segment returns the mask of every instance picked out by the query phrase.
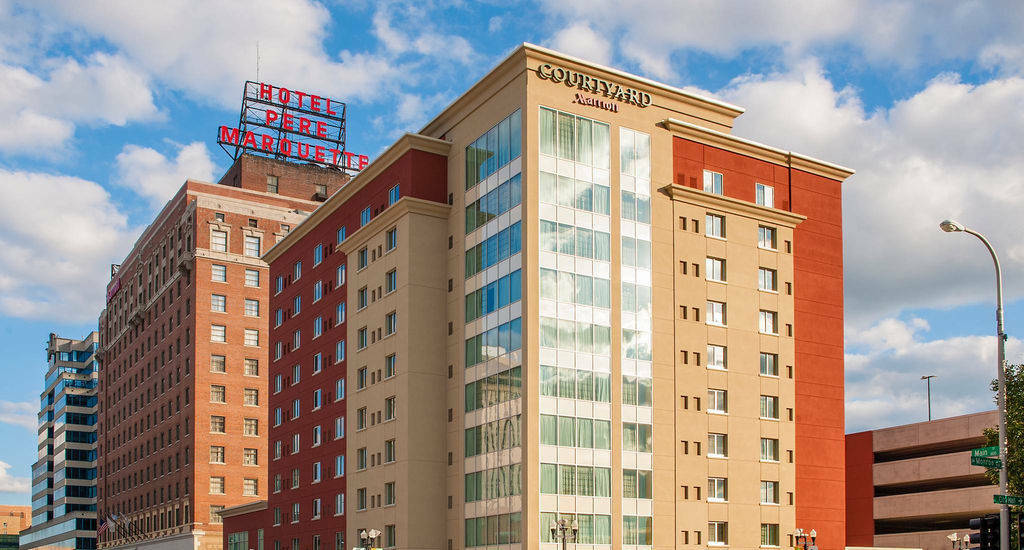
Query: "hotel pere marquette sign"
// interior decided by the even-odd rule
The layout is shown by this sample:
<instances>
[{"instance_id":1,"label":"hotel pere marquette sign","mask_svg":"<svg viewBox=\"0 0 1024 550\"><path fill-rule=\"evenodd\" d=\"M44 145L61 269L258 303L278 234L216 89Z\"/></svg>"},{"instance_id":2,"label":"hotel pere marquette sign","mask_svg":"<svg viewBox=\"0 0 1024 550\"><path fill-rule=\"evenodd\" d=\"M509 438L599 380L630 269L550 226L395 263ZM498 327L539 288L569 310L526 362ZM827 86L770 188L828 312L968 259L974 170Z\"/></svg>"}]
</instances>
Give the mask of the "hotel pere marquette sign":
<instances>
[{"instance_id":1,"label":"hotel pere marquette sign","mask_svg":"<svg viewBox=\"0 0 1024 550\"><path fill-rule=\"evenodd\" d=\"M236 159L245 151L275 158L338 168L347 171L358 171L370 164L367 156L348 152L345 148L346 124L346 104L337 100L302 91L260 82L246 81L244 88L238 127L219 126L217 141L226 152Z\"/></svg>"},{"instance_id":2,"label":"hotel pere marquette sign","mask_svg":"<svg viewBox=\"0 0 1024 550\"><path fill-rule=\"evenodd\" d=\"M588 94L576 92L573 103L597 107L614 112L618 112L618 104L613 102L631 104L642 108L649 106L652 102L651 95L643 91L623 86L614 82L589 75L585 73L547 64L542 64L537 67L536 72L538 78L556 83L561 83L570 88L575 88ZM612 101L605 101L602 97L607 98Z\"/></svg>"}]
</instances>

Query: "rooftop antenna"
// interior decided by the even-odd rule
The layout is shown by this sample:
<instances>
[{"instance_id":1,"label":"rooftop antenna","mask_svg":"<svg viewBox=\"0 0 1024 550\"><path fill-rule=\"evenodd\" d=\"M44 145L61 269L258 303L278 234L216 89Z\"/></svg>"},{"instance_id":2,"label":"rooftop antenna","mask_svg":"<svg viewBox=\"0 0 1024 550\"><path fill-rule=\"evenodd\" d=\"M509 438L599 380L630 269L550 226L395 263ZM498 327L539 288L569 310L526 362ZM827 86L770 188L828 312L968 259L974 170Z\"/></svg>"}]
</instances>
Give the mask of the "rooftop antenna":
<instances>
[{"instance_id":1,"label":"rooftop antenna","mask_svg":"<svg viewBox=\"0 0 1024 550\"><path fill-rule=\"evenodd\" d=\"M258 83L259 81L260 63L259 42L260 41L256 41L256 79Z\"/></svg>"}]
</instances>

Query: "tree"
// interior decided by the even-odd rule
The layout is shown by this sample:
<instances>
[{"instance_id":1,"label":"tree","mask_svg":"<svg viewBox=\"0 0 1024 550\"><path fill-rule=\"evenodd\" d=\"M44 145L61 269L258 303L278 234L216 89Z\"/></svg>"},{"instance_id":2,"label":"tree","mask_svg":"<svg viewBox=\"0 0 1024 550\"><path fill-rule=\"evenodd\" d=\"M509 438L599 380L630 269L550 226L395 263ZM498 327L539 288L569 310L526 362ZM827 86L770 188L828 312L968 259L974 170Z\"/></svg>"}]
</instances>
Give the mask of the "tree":
<instances>
[{"instance_id":1,"label":"tree","mask_svg":"<svg viewBox=\"0 0 1024 550\"><path fill-rule=\"evenodd\" d=\"M1003 466L1007 468L1008 482L1007 492L1012 495L1024 495L1024 429L1024 364L1007 365L1006 371L1007 407L1007 456ZM998 427L992 427L984 430L988 446L998 446ZM999 484L999 469L988 469L986 473L991 482L995 484ZM991 389L996 395L995 400L998 406L998 381L994 379L991 383Z\"/></svg>"}]
</instances>

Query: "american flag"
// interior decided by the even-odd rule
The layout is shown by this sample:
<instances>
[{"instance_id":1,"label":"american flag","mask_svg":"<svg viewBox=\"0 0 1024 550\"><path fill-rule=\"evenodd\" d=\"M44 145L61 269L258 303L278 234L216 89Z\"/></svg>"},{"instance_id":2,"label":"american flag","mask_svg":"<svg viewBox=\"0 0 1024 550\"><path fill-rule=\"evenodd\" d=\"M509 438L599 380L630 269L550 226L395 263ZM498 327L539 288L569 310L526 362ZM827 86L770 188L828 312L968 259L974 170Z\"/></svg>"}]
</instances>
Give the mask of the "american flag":
<instances>
[{"instance_id":1,"label":"american flag","mask_svg":"<svg viewBox=\"0 0 1024 550\"><path fill-rule=\"evenodd\" d=\"M105 519L101 519L100 524L96 532L97 537L101 536L108 530L110 523L110 519L109 517Z\"/></svg>"}]
</instances>

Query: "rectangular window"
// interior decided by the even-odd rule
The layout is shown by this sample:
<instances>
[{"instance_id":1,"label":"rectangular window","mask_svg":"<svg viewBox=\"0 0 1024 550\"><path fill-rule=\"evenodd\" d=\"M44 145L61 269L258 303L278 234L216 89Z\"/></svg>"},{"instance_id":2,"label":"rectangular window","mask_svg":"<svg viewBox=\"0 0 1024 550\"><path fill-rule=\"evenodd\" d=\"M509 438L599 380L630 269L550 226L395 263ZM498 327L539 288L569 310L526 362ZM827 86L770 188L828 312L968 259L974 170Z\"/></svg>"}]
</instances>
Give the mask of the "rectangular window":
<instances>
[{"instance_id":1,"label":"rectangular window","mask_svg":"<svg viewBox=\"0 0 1024 550\"><path fill-rule=\"evenodd\" d=\"M727 348L724 346L709 344L707 347L707 368L711 369L726 370L727 368Z\"/></svg>"},{"instance_id":2,"label":"rectangular window","mask_svg":"<svg viewBox=\"0 0 1024 550\"><path fill-rule=\"evenodd\" d=\"M723 458L728 456L727 435L719 433L709 433L707 455L710 457L718 457Z\"/></svg>"},{"instance_id":3,"label":"rectangular window","mask_svg":"<svg viewBox=\"0 0 1024 550\"><path fill-rule=\"evenodd\" d=\"M708 392L707 411L713 413L727 414L728 410L727 391L720 389L709 389Z\"/></svg>"},{"instance_id":4,"label":"rectangular window","mask_svg":"<svg viewBox=\"0 0 1024 550\"><path fill-rule=\"evenodd\" d=\"M211 280L215 282L226 282L226 266L217 264L211 264Z\"/></svg>"},{"instance_id":5,"label":"rectangular window","mask_svg":"<svg viewBox=\"0 0 1024 550\"><path fill-rule=\"evenodd\" d=\"M322 407L322 390L318 388L314 390L313 395L313 410L316 410Z\"/></svg>"},{"instance_id":6,"label":"rectangular window","mask_svg":"<svg viewBox=\"0 0 1024 550\"><path fill-rule=\"evenodd\" d=\"M212 294L211 297L211 311L216 312L226 312L226 298L224 295Z\"/></svg>"},{"instance_id":7,"label":"rectangular window","mask_svg":"<svg viewBox=\"0 0 1024 550\"><path fill-rule=\"evenodd\" d=\"M312 465L312 482L315 483L321 481L322 477L322 468L320 462L314 462ZM315 442L313 446L316 446Z\"/></svg>"},{"instance_id":8,"label":"rectangular window","mask_svg":"<svg viewBox=\"0 0 1024 550\"><path fill-rule=\"evenodd\" d=\"M336 343L335 358L335 363L345 360L346 356L346 351L345 340L341 340Z\"/></svg>"},{"instance_id":9,"label":"rectangular window","mask_svg":"<svg viewBox=\"0 0 1024 550\"><path fill-rule=\"evenodd\" d=\"M394 334L397 328L397 312L391 312L386 314L385 323L385 335L389 335Z\"/></svg>"},{"instance_id":10,"label":"rectangular window","mask_svg":"<svg viewBox=\"0 0 1024 550\"><path fill-rule=\"evenodd\" d=\"M722 302L712 301L708 300L706 304L706 320L707 324L726 326L726 304Z\"/></svg>"},{"instance_id":11,"label":"rectangular window","mask_svg":"<svg viewBox=\"0 0 1024 550\"><path fill-rule=\"evenodd\" d=\"M323 296L323 281L317 281L313 287L313 302L315 303L320 300Z\"/></svg>"},{"instance_id":12,"label":"rectangular window","mask_svg":"<svg viewBox=\"0 0 1024 550\"><path fill-rule=\"evenodd\" d=\"M261 237L250 235L245 235L244 240L244 255L251 257L259 257L261 249Z\"/></svg>"},{"instance_id":13,"label":"rectangular window","mask_svg":"<svg viewBox=\"0 0 1024 550\"><path fill-rule=\"evenodd\" d=\"M258 492L258 479L246 478L243 481L243 496L257 496Z\"/></svg>"},{"instance_id":14,"label":"rectangular window","mask_svg":"<svg viewBox=\"0 0 1024 550\"><path fill-rule=\"evenodd\" d=\"M259 331L255 329L244 329L244 346L259 346Z\"/></svg>"},{"instance_id":15,"label":"rectangular window","mask_svg":"<svg viewBox=\"0 0 1024 550\"><path fill-rule=\"evenodd\" d=\"M755 186L756 204L770 208L774 207L774 187L769 186L761 183L756 183Z\"/></svg>"},{"instance_id":16,"label":"rectangular window","mask_svg":"<svg viewBox=\"0 0 1024 550\"><path fill-rule=\"evenodd\" d=\"M723 175L720 173L704 170L703 173L703 189L705 192L717 194L723 194Z\"/></svg>"},{"instance_id":17,"label":"rectangular window","mask_svg":"<svg viewBox=\"0 0 1024 550\"><path fill-rule=\"evenodd\" d=\"M343 477L345 474L345 455L336 455L335 460L335 466L334 477Z\"/></svg>"},{"instance_id":18,"label":"rectangular window","mask_svg":"<svg viewBox=\"0 0 1024 550\"><path fill-rule=\"evenodd\" d=\"M276 407L274 411L274 426L280 426L283 421L283 412L281 407Z\"/></svg>"},{"instance_id":19,"label":"rectangular window","mask_svg":"<svg viewBox=\"0 0 1024 550\"><path fill-rule=\"evenodd\" d=\"M779 420L779 398L775 396L760 395L760 417L763 419L772 419Z\"/></svg>"},{"instance_id":20,"label":"rectangular window","mask_svg":"<svg viewBox=\"0 0 1024 550\"><path fill-rule=\"evenodd\" d=\"M209 482L209 490L210 494L225 494L225 481L224 477L218 476L211 476Z\"/></svg>"},{"instance_id":21,"label":"rectangular window","mask_svg":"<svg viewBox=\"0 0 1024 550\"><path fill-rule=\"evenodd\" d=\"M292 445L291 454L296 454L300 452L300 434L296 432L293 436L293 440ZM293 482L297 485L297 472L293 477Z\"/></svg>"},{"instance_id":22,"label":"rectangular window","mask_svg":"<svg viewBox=\"0 0 1024 550\"><path fill-rule=\"evenodd\" d=\"M296 261L293 266L293 277L292 282L298 281L302 275L302 261Z\"/></svg>"},{"instance_id":23,"label":"rectangular window","mask_svg":"<svg viewBox=\"0 0 1024 550\"><path fill-rule=\"evenodd\" d=\"M761 461L778 462L779 460L779 440L772 438L761 438Z\"/></svg>"},{"instance_id":24,"label":"rectangular window","mask_svg":"<svg viewBox=\"0 0 1024 550\"><path fill-rule=\"evenodd\" d=\"M275 387L274 389L275 393L279 393L283 388L283 378L281 374L277 374L276 376L275 374Z\"/></svg>"},{"instance_id":25,"label":"rectangular window","mask_svg":"<svg viewBox=\"0 0 1024 550\"><path fill-rule=\"evenodd\" d=\"M368 294L367 287L362 287L357 292L357 308L360 310L368 306Z\"/></svg>"},{"instance_id":26,"label":"rectangular window","mask_svg":"<svg viewBox=\"0 0 1024 550\"><path fill-rule=\"evenodd\" d=\"M714 521L708 521L708 546L723 546L728 544L728 522Z\"/></svg>"},{"instance_id":27,"label":"rectangular window","mask_svg":"<svg viewBox=\"0 0 1024 550\"><path fill-rule=\"evenodd\" d=\"M758 275L758 289L764 291L777 291L777 286L776 277L777 273L776 270L765 268L759 268Z\"/></svg>"},{"instance_id":28,"label":"rectangular window","mask_svg":"<svg viewBox=\"0 0 1024 550\"><path fill-rule=\"evenodd\" d=\"M385 358L385 367L384 378L390 378L396 374L396 354L391 354Z\"/></svg>"},{"instance_id":29,"label":"rectangular window","mask_svg":"<svg viewBox=\"0 0 1024 550\"><path fill-rule=\"evenodd\" d=\"M336 287L340 287L346 283L346 266L347 265L343 264L337 267L336 274Z\"/></svg>"},{"instance_id":30,"label":"rectangular window","mask_svg":"<svg viewBox=\"0 0 1024 550\"><path fill-rule=\"evenodd\" d=\"M213 433L225 433L225 416L211 416L211 427L210 431Z\"/></svg>"},{"instance_id":31,"label":"rectangular window","mask_svg":"<svg viewBox=\"0 0 1024 550\"><path fill-rule=\"evenodd\" d=\"M761 523L761 541L760 545L763 547L779 547L779 525L775 524Z\"/></svg>"},{"instance_id":32,"label":"rectangular window","mask_svg":"<svg viewBox=\"0 0 1024 550\"><path fill-rule=\"evenodd\" d=\"M222 325L211 325L211 342L226 342L226 327Z\"/></svg>"},{"instance_id":33,"label":"rectangular window","mask_svg":"<svg viewBox=\"0 0 1024 550\"><path fill-rule=\"evenodd\" d=\"M368 380L368 371L367 367L363 367L358 369L357 374L357 391L365 388L367 384Z\"/></svg>"},{"instance_id":34,"label":"rectangular window","mask_svg":"<svg viewBox=\"0 0 1024 550\"><path fill-rule=\"evenodd\" d=\"M301 369L300 365L293 365L292 379L291 384L294 385L299 383L300 379Z\"/></svg>"},{"instance_id":35,"label":"rectangular window","mask_svg":"<svg viewBox=\"0 0 1024 550\"><path fill-rule=\"evenodd\" d=\"M707 236L725 239L726 237L726 225L725 216L707 213L705 221L705 229Z\"/></svg>"},{"instance_id":36,"label":"rectangular window","mask_svg":"<svg viewBox=\"0 0 1024 550\"><path fill-rule=\"evenodd\" d=\"M313 256L313 263L314 267L318 265L323 261L324 249L323 244L319 244L314 247Z\"/></svg>"},{"instance_id":37,"label":"rectangular window","mask_svg":"<svg viewBox=\"0 0 1024 550\"><path fill-rule=\"evenodd\" d=\"M250 269L245 269L244 276L245 286L250 287L260 287L260 274L258 270Z\"/></svg>"},{"instance_id":38,"label":"rectangular window","mask_svg":"<svg viewBox=\"0 0 1024 550\"><path fill-rule=\"evenodd\" d=\"M284 277L279 275L276 279L275 284L275 294L282 292L284 285Z\"/></svg>"},{"instance_id":39,"label":"rectangular window","mask_svg":"<svg viewBox=\"0 0 1024 550\"><path fill-rule=\"evenodd\" d=\"M279 183L278 176L268 175L267 178L267 193L278 193Z\"/></svg>"},{"instance_id":40,"label":"rectangular window","mask_svg":"<svg viewBox=\"0 0 1024 550\"><path fill-rule=\"evenodd\" d=\"M322 317L317 316L314 320L313 327L313 337L314 339L322 335L323 329L323 322Z\"/></svg>"},{"instance_id":41,"label":"rectangular window","mask_svg":"<svg viewBox=\"0 0 1024 550\"><path fill-rule=\"evenodd\" d=\"M367 410L365 406L357 410L357 430L365 429L366 425L366 414Z\"/></svg>"},{"instance_id":42,"label":"rectangular window","mask_svg":"<svg viewBox=\"0 0 1024 550\"><path fill-rule=\"evenodd\" d=\"M335 420L334 439L340 439L344 438L345 417L337 417Z\"/></svg>"},{"instance_id":43,"label":"rectangular window","mask_svg":"<svg viewBox=\"0 0 1024 550\"><path fill-rule=\"evenodd\" d=\"M367 450L365 447L357 449L357 469L361 470L365 469L368 465L367 456Z\"/></svg>"},{"instance_id":44,"label":"rectangular window","mask_svg":"<svg viewBox=\"0 0 1024 550\"><path fill-rule=\"evenodd\" d=\"M385 399L384 416L384 420L393 420L396 416L396 397L392 396Z\"/></svg>"},{"instance_id":45,"label":"rectangular window","mask_svg":"<svg viewBox=\"0 0 1024 550\"><path fill-rule=\"evenodd\" d=\"M761 248L775 250L776 248L776 229L771 227L759 226L758 231L758 246Z\"/></svg>"},{"instance_id":46,"label":"rectangular window","mask_svg":"<svg viewBox=\"0 0 1024 550\"><path fill-rule=\"evenodd\" d=\"M225 356L221 355L211 355L210 368L211 372L220 373L226 373L226 360Z\"/></svg>"},{"instance_id":47,"label":"rectangular window","mask_svg":"<svg viewBox=\"0 0 1024 550\"><path fill-rule=\"evenodd\" d=\"M347 233L346 226L343 226L337 230L337 244L341 244L345 241L347 237Z\"/></svg>"},{"instance_id":48,"label":"rectangular window","mask_svg":"<svg viewBox=\"0 0 1024 550\"><path fill-rule=\"evenodd\" d=\"M385 292L388 293L395 291L397 287L397 270L392 270L386 273L385 280Z\"/></svg>"},{"instance_id":49,"label":"rectangular window","mask_svg":"<svg viewBox=\"0 0 1024 550\"><path fill-rule=\"evenodd\" d=\"M294 317L298 315L301 311L301 296L296 295L293 299L293 310L291 316Z\"/></svg>"},{"instance_id":50,"label":"rectangular window","mask_svg":"<svg viewBox=\"0 0 1024 550\"><path fill-rule=\"evenodd\" d=\"M779 504L779 481L761 481L760 498L761 504Z\"/></svg>"},{"instance_id":51,"label":"rectangular window","mask_svg":"<svg viewBox=\"0 0 1024 550\"><path fill-rule=\"evenodd\" d=\"M258 450L254 448L245 448L243 451L243 465L250 466L254 466L258 465Z\"/></svg>"},{"instance_id":52,"label":"rectangular window","mask_svg":"<svg viewBox=\"0 0 1024 550\"><path fill-rule=\"evenodd\" d=\"M384 462L387 463L394 462L396 459L396 439L391 439L386 441L385 440Z\"/></svg>"},{"instance_id":53,"label":"rectangular window","mask_svg":"<svg viewBox=\"0 0 1024 550\"><path fill-rule=\"evenodd\" d=\"M360 226L364 226L371 221L371 207L366 207L361 211L360 216Z\"/></svg>"},{"instance_id":54,"label":"rectangular window","mask_svg":"<svg viewBox=\"0 0 1024 550\"><path fill-rule=\"evenodd\" d=\"M259 421L255 418L245 418L243 422L243 435L248 436L258 436L259 434L258 425Z\"/></svg>"},{"instance_id":55,"label":"rectangular window","mask_svg":"<svg viewBox=\"0 0 1024 550\"><path fill-rule=\"evenodd\" d=\"M367 333L367 327L363 327L358 330L357 335L357 345L360 350L366 348L368 344Z\"/></svg>"},{"instance_id":56,"label":"rectangular window","mask_svg":"<svg viewBox=\"0 0 1024 550\"><path fill-rule=\"evenodd\" d=\"M777 313L775 312L764 310L759 310L759 332L766 334L778 334L778 324Z\"/></svg>"},{"instance_id":57,"label":"rectangular window","mask_svg":"<svg viewBox=\"0 0 1024 550\"><path fill-rule=\"evenodd\" d=\"M365 268L368 264L368 255L367 248L363 248L358 251L357 256L357 269L361 269Z\"/></svg>"},{"instance_id":58,"label":"rectangular window","mask_svg":"<svg viewBox=\"0 0 1024 550\"><path fill-rule=\"evenodd\" d=\"M210 446L210 462L212 463L223 464L225 461L225 448L222 446Z\"/></svg>"},{"instance_id":59,"label":"rectangular window","mask_svg":"<svg viewBox=\"0 0 1024 550\"><path fill-rule=\"evenodd\" d=\"M367 506L367 500L366 498L367 492L366 488L359 488L357 491L357 510L365 510Z\"/></svg>"},{"instance_id":60,"label":"rectangular window","mask_svg":"<svg viewBox=\"0 0 1024 550\"><path fill-rule=\"evenodd\" d=\"M344 378L336 380L335 398L335 402L345 398L345 379Z\"/></svg>"},{"instance_id":61,"label":"rectangular window","mask_svg":"<svg viewBox=\"0 0 1024 550\"><path fill-rule=\"evenodd\" d=\"M244 398L244 405L253 406L259 406L258 389L252 388L246 388L243 390Z\"/></svg>"},{"instance_id":62,"label":"rectangular window","mask_svg":"<svg viewBox=\"0 0 1024 550\"><path fill-rule=\"evenodd\" d=\"M397 247L397 228L393 228L388 230L386 234L386 244L385 248L387 252L394 249Z\"/></svg>"},{"instance_id":63,"label":"rectangular window","mask_svg":"<svg viewBox=\"0 0 1024 550\"><path fill-rule=\"evenodd\" d=\"M291 523L298 523L300 519L300 503L292 503ZM293 537L293 550L299 550L298 539Z\"/></svg>"},{"instance_id":64,"label":"rectangular window","mask_svg":"<svg viewBox=\"0 0 1024 550\"><path fill-rule=\"evenodd\" d=\"M227 252L227 231L213 230L211 232L211 250L219 252Z\"/></svg>"},{"instance_id":65,"label":"rectangular window","mask_svg":"<svg viewBox=\"0 0 1024 550\"><path fill-rule=\"evenodd\" d=\"M706 279L710 281L726 282L726 260L718 258L708 257L706 259Z\"/></svg>"},{"instance_id":66,"label":"rectangular window","mask_svg":"<svg viewBox=\"0 0 1024 550\"><path fill-rule=\"evenodd\" d=\"M386 482L385 485L385 494L384 505L393 505L396 503L396 499L395 482Z\"/></svg>"},{"instance_id":67,"label":"rectangular window","mask_svg":"<svg viewBox=\"0 0 1024 550\"><path fill-rule=\"evenodd\" d=\"M301 345L301 330L295 330L293 333L293 342L292 349L295 350L299 349Z\"/></svg>"},{"instance_id":68,"label":"rectangular window","mask_svg":"<svg viewBox=\"0 0 1024 550\"><path fill-rule=\"evenodd\" d=\"M259 371L258 360L251 358L245 358L244 361L244 376L259 376Z\"/></svg>"},{"instance_id":69,"label":"rectangular window","mask_svg":"<svg viewBox=\"0 0 1024 550\"><path fill-rule=\"evenodd\" d=\"M291 419L295 419L299 417L301 413L300 399L294 399L292 405Z\"/></svg>"},{"instance_id":70,"label":"rectangular window","mask_svg":"<svg viewBox=\"0 0 1024 550\"><path fill-rule=\"evenodd\" d=\"M761 352L760 355L760 374L767 376L778 376L778 356L775 354L765 353Z\"/></svg>"},{"instance_id":71,"label":"rectangular window","mask_svg":"<svg viewBox=\"0 0 1024 550\"><path fill-rule=\"evenodd\" d=\"M720 477L708 477L708 487L707 500L711 502L728 502L727 483L727 479Z\"/></svg>"},{"instance_id":72,"label":"rectangular window","mask_svg":"<svg viewBox=\"0 0 1024 550\"><path fill-rule=\"evenodd\" d=\"M244 299L244 316L259 317L259 301L254 299Z\"/></svg>"}]
</instances>

